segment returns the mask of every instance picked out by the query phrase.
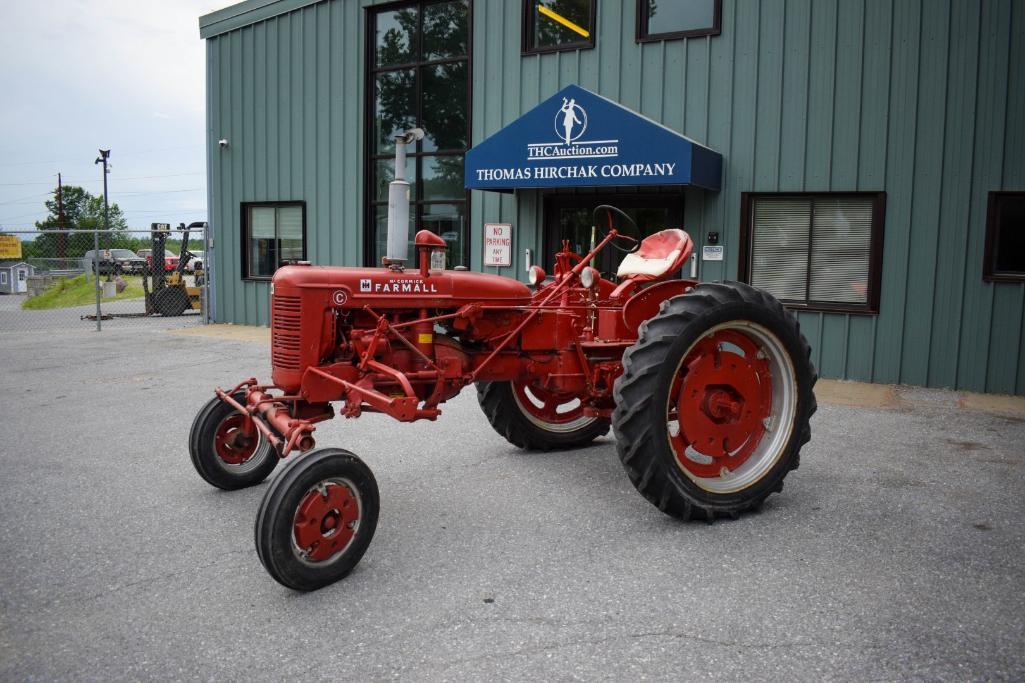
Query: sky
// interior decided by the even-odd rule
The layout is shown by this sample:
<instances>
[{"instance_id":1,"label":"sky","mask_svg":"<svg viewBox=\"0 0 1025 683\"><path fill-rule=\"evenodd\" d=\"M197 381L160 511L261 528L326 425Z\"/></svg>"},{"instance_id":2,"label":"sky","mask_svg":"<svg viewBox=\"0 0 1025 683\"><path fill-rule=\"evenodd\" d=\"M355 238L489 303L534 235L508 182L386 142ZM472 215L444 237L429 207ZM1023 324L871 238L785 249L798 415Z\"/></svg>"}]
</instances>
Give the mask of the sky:
<instances>
[{"instance_id":1,"label":"sky","mask_svg":"<svg viewBox=\"0 0 1025 683\"><path fill-rule=\"evenodd\" d=\"M0 8L0 230L34 229L34 222L46 217L45 199L53 196L59 171L65 185L78 185L97 195L102 194L102 172L94 162L100 148L110 149L109 198L123 209L130 227L148 229L152 222L186 223L207 218L205 139L205 47L198 30L198 16L235 3L231 0L2 0Z\"/></svg>"}]
</instances>

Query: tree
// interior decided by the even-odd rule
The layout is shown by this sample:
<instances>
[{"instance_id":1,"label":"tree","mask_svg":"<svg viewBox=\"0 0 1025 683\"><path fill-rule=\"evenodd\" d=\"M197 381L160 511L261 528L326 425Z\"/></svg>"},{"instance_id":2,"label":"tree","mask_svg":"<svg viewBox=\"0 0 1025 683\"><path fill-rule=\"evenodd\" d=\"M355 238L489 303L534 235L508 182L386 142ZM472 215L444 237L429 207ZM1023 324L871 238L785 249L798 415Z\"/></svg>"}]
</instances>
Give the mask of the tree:
<instances>
[{"instance_id":1,"label":"tree","mask_svg":"<svg viewBox=\"0 0 1025 683\"><path fill-rule=\"evenodd\" d=\"M81 187L68 185L62 188L62 198L64 213L64 228L68 230L104 230L104 212L103 197L93 195ZM49 214L46 218L35 223L36 229L43 233L25 245L29 253L25 256L44 257L56 257L59 252L58 243L61 237L55 234L60 226L60 212L56 195L44 202ZM115 202L109 205L109 224L112 234L100 236L100 248L119 248L129 237L124 233L129 227L121 209ZM64 255L68 258L77 258L93 247L93 238L85 235L72 235L65 238Z\"/></svg>"},{"instance_id":2,"label":"tree","mask_svg":"<svg viewBox=\"0 0 1025 683\"><path fill-rule=\"evenodd\" d=\"M93 195L81 187L69 185L62 188L62 198L64 209L65 222L64 227L68 229L85 230L104 229L104 214L103 197ZM53 230L59 228L59 208L57 197L44 201L48 212L48 216L35 224L38 230ZM115 202L109 205L109 224L111 230L125 231L129 227L121 209Z\"/></svg>"}]
</instances>

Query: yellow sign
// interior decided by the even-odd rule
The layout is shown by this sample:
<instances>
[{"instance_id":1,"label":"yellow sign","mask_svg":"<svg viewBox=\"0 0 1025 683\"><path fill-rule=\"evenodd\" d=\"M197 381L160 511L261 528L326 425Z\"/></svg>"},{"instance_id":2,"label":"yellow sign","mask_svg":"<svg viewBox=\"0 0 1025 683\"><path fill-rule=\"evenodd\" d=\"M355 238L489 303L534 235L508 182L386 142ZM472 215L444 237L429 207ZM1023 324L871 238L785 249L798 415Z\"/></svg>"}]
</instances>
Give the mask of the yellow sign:
<instances>
[{"instance_id":1,"label":"yellow sign","mask_svg":"<svg viewBox=\"0 0 1025 683\"><path fill-rule=\"evenodd\" d=\"M18 259L22 258L22 248L20 238L10 235L0 235L0 259Z\"/></svg>"}]
</instances>

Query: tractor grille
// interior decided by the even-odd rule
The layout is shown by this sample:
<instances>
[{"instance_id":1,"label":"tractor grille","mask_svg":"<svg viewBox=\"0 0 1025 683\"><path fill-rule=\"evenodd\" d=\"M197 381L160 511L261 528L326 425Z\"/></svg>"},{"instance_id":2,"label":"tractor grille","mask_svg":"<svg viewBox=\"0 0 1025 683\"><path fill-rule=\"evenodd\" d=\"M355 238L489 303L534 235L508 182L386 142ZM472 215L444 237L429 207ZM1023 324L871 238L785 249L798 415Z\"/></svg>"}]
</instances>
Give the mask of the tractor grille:
<instances>
[{"instance_id":1,"label":"tractor grille","mask_svg":"<svg viewBox=\"0 0 1025 683\"><path fill-rule=\"evenodd\" d=\"M300 297L275 296L273 300L272 333L272 365L276 368L291 370L300 370L300 341L301 301Z\"/></svg>"}]
</instances>

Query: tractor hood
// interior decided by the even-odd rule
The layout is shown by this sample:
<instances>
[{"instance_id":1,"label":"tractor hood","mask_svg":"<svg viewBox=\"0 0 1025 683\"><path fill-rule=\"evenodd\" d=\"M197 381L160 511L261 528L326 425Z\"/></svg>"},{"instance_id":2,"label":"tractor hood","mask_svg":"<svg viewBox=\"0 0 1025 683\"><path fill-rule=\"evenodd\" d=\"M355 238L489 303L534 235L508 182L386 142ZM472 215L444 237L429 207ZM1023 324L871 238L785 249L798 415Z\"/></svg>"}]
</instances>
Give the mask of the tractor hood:
<instances>
[{"instance_id":1,"label":"tractor hood","mask_svg":"<svg viewBox=\"0 0 1025 683\"><path fill-rule=\"evenodd\" d=\"M512 278L468 271L432 270L425 278L416 268L398 272L385 268L368 268L325 266L293 265L280 268L273 277L274 294L285 296L296 296L303 292L323 291L336 307L357 308L367 305L377 308L458 308L469 303L508 305L528 305L531 300L531 293L527 286Z\"/></svg>"}]
</instances>

